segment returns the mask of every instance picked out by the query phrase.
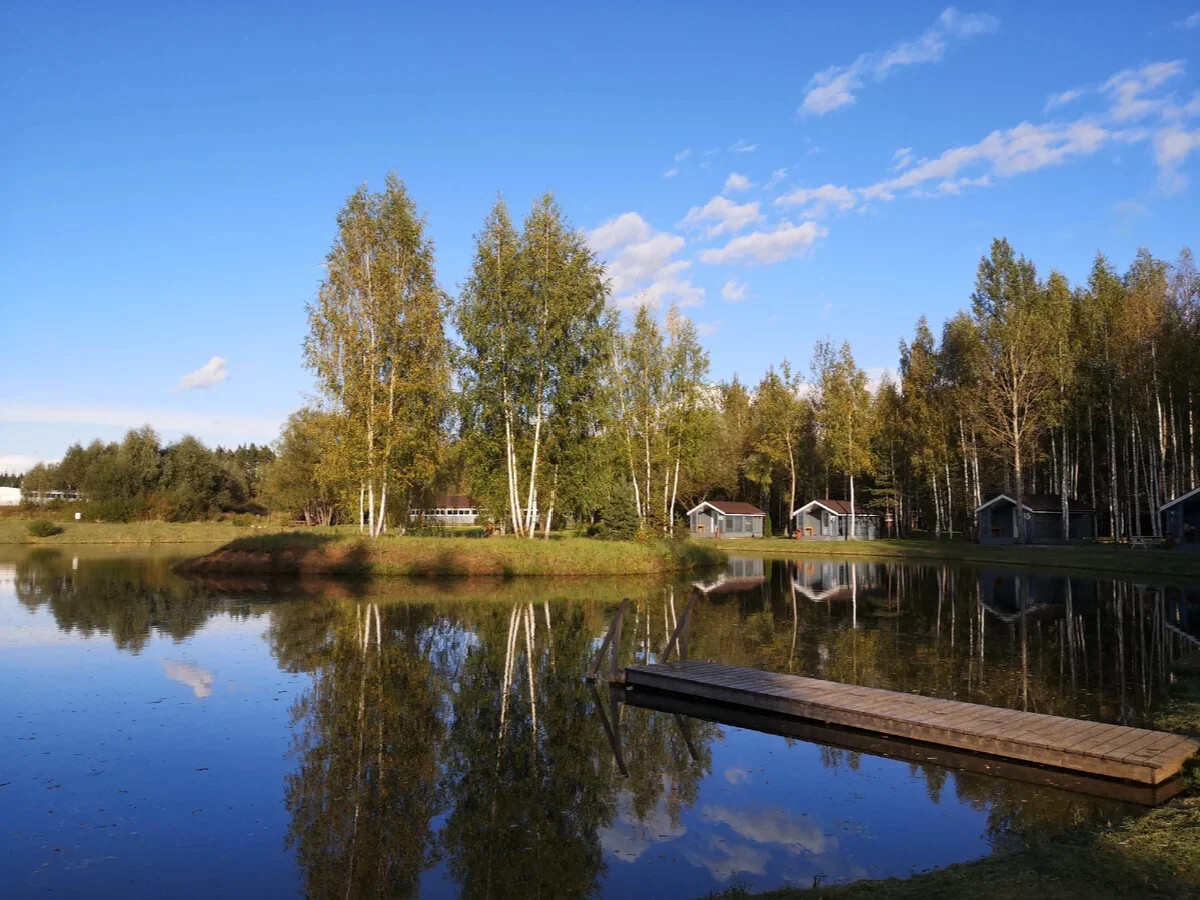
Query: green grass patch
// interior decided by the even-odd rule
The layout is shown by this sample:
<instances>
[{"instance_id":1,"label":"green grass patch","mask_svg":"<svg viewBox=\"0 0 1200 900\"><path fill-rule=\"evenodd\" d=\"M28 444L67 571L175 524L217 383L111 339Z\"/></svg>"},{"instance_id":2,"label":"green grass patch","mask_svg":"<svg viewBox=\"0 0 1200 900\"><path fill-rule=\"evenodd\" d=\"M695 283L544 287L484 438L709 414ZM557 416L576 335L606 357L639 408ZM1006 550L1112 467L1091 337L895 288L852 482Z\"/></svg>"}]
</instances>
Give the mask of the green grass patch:
<instances>
[{"instance_id":1,"label":"green grass patch","mask_svg":"<svg viewBox=\"0 0 1200 900\"><path fill-rule=\"evenodd\" d=\"M235 539L212 553L181 565L180 572L205 576L239 574L325 576L550 576L651 575L723 565L726 555L716 547L690 542L614 542L563 536L552 540L497 537L493 538L384 536L374 540L328 528L259 535Z\"/></svg>"},{"instance_id":2,"label":"green grass patch","mask_svg":"<svg viewBox=\"0 0 1200 900\"><path fill-rule=\"evenodd\" d=\"M827 558L895 559L964 562L977 564L1084 570L1093 573L1130 574L1147 574L1185 578L1200 578L1200 553L1160 550L1131 550L1124 547L1096 544L1057 546L992 546L963 541L945 541L916 539L865 541L812 541L779 538L748 541L716 541L717 546L728 551Z\"/></svg>"},{"instance_id":3,"label":"green grass patch","mask_svg":"<svg viewBox=\"0 0 1200 900\"><path fill-rule=\"evenodd\" d=\"M240 527L229 521L182 523L172 523L155 521L107 523L69 521L56 523L62 527L59 534L36 536L29 534L29 520L10 518L0 520L0 544L147 544L170 543L223 543L246 534L248 530L260 531L256 526ZM280 531L285 530L276 526L263 525L261 531Z\"/></svg>"}]
</instances>

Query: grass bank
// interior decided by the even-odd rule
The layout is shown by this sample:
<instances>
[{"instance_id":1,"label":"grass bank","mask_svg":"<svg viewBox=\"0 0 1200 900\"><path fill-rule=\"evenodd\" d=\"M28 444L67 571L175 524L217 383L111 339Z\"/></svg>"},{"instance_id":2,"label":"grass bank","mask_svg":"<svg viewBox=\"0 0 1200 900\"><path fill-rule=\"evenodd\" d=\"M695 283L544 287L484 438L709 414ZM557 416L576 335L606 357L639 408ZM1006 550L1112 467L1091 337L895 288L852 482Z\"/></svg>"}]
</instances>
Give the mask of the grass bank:
<instances>
[{"instance_id":1,"label":"grass bank","mask_svg":"<svg viewBox=\"0 0 1200 900\"><path fill-rule=\"evenodd\" d=\"M898 559L963 562L981 564L1083 570L1093 573L1138 574L1194 578L1200 576L1200 553L1159 550L1138 550L1106 545L1034 546L989 546L964 541L906 540L850 541L810 541L780 538L769 538L760 540L720 540L713 543L725 551L829 558Z\"/></svg>"},{"instance_id":2,"label":"grass bank","mask_svg":"<svg viewBox=\"0 0 1200 900\"><path fill-rule=\"evenodd\" d=\"M184 543L226 543L246 534L277 533L287 530L278 526L237 526L228 521L179 523L153 521L124 523L55 522L63 531L50 537L36 538L29 534L30 519L0 518L0 544L68 545L73 544L161 544Z\"/></svg>"},{"instance_id":3,"label":"grass bank","mask_svg":"<svg viewBox=\"0 0 1200 900\"><path fill-rule=\"evenodd\" d=\"M367 576L547 576L651 575L724 564L726 556L720 549L696 542L655 543L613 542L573 537L527 540L509 537L477 538L385 536L373 541L359 536L309 530L238 538L210 554L182 563L178 568L181 573L203 576L236 575Z\"/></svg>"}]
</instances>

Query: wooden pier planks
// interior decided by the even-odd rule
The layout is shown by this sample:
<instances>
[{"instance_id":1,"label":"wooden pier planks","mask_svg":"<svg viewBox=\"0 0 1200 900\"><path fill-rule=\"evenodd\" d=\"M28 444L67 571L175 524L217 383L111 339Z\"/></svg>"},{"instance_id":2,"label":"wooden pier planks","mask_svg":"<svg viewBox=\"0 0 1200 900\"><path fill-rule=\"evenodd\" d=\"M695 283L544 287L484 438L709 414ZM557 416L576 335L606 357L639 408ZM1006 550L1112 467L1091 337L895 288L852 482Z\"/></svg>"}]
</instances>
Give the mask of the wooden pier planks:
<instances>
[{"instance_id":1,"label":"wooden pier planks","mask_svg":"<svg viewBox=\"0 0 1200 900\"><path fill-rule=\"evenodd\" d=\"M834 725L1094 775L1156 785L1170 779L1200 747L1200 742L1163 732L1032 713L698 661L681 661L655 665L629 666L623 672L625 684L757 710L829 723Z\"/></svg>"}]
</instances>

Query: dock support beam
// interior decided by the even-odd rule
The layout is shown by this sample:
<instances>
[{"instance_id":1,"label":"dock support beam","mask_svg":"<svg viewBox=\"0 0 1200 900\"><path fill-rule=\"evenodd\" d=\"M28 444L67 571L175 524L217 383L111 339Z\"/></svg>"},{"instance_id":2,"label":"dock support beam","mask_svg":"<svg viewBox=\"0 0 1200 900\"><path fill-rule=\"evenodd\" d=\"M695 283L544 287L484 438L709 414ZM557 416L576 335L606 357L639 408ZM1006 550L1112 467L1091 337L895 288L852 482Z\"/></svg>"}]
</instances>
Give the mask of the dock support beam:
<instances>
[{"instance_id":1,"label":"dock support beam","mask_svg":"<svg viewBox=\"0 0 1200 900\"><path fill-rule=\"evenodd\" d=\"M587 682L596 683L598 676L598 672L606 652L611 644L611 665L610 682L623 681L623 672L619 667L618 658L620 650L624 616L629 602L629 598L624 598L621 602L616 615L598 650L587 675Z\"/></svg>"}]
</instances>

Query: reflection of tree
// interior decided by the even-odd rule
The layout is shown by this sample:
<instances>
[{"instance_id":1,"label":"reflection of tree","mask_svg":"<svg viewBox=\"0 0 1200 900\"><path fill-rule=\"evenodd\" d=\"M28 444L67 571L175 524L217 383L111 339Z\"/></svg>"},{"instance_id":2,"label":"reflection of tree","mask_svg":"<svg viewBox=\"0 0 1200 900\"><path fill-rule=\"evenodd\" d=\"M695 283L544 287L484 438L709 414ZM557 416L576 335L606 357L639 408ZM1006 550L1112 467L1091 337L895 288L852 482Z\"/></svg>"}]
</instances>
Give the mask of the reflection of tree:
<instances>
[{"instance_id":1,"label":"reflection of tree","mask_svg":"<svg viewBox=\"0 0 1200 900\"><path fill-rule=\"evenodd\" d=\"M612 767L603 763L609 756L607 742L591 715L589 693L581 677L592 639L579 607L558 610L548 627L530 605L485 613L475 630L478 643L466 652L453 701L453 720L443 754L447 792L455 807L444 825L443 844L451 873L465 897L506 896L576 897L594 894L604 864L597 830L612 819L614 808Z\"/></svg>"},{"instance_id":2,"label":"reflection of tree","mask_svg":"<svg viewBox=\"0 0 1200 900\"><path fill-rule=\"evenodd\" d=\"M208 593L174 576L165 559L145 559L107 560L102 563L85 563L73 568L69 559L55 550L38 550L30 553L16 564L15 587L18 600L31 611L46 607L61 630L77 632L88 638L98 633L110 635L118 648L135 653L140 652L153 632L167 635L177 641L185 640L193 634L213 615L220 611L233 612L212 601Z\"/></svg>"},{"instance_id":3,"label":"reflection of tree","mask_svg":"<svg viewBox=\"0 0 1200 900\"><path fill-rule=\"evenodd\" d=\"M286 783L286 803L292 817L288 841L295 847L306 881L305 892L312 897L413 896L434 847L429 825L443 804L437 786L437 752L444 732L430 655L432 635L428 615L412 615L412 608L339 602L326 653L313 672L313 684L292 709L295 732L293 750L300 763Z\"/></svg>"}]
</instances>

